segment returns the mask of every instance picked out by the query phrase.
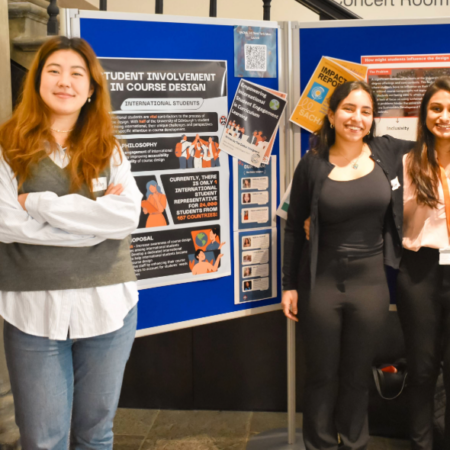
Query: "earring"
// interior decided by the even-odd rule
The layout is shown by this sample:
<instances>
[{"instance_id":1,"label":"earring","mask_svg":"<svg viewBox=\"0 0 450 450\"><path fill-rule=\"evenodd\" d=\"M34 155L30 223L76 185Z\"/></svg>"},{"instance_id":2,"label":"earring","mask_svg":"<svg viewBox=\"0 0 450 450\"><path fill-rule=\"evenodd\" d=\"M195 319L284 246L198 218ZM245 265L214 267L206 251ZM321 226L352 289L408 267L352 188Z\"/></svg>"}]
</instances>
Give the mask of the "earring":
<instances>
[{"instance_id":1,"label":"earring","mask_svg":"<svg viewBox=\"0 0 450 450\"><path fill-rule=\"evenodd\" d=\"M367 136L369 136L371 132L369 129L369 133L368 131Z\"/></svg>"},{"instance_id":2,"label":"earring","mask_svg":"<svg viewBox=\"0 0 450 450\"><path fill-rule=\"evenodd\" d=\"M330 125L331 129L335 128L334 127L334 126L331 122Z\"/></svg>"},{"instance_id":3,"label":"earring","mask_svg":"<svg viewBox=\"0 0 450 450\"><path fill-rule=\"evenodd\" d=\"M91 103L89 102L91 102L91 97L88 97L87 102Z\"/></svg>"}]
</instances>

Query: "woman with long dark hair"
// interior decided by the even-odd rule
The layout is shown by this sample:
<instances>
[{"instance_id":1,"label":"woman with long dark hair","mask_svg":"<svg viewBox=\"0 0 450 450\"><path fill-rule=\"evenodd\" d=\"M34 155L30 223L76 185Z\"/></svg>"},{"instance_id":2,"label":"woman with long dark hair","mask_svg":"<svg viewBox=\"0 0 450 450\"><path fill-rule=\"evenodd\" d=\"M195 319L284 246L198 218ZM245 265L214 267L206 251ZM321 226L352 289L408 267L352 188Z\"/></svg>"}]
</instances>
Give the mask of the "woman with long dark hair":
<instances>
[{"instance_id":1,"label":"woman with long dark hair","mask_svg":"<svg viewBox=\"0 0 450 450\"><path fill-rule=\"evenodd\" d=\"M365 449L369 440L367 419L368 393L371 366L379 333L388 313L389 295L383 264L398 268L401 253L402 225L402 156L412 145L387 136L375 138L376 99L371 89L364 81L347 82L337 88L330 98L329 111L320 130L312 137L310 150L301 160L294 174L287 222L285 230L282 303L285 315L292 320L299 320L305 346L306 377L303 432L307 450L338 449L338 434L344 449ZM308 242L304 229L304 220L311 218Z\"/></svg>"},{"instance_id":2,"label":"woman with long dark hair","mask_svg":"<svg viewBox=\"0 0 450 450\"><path fill-rule=\"evenodd\" d=\"M441 77L429 86L423 98L419 113L417 142L412 152L404 157L404 202L403 253L397 283L397 296L398 310L405 337L408 373L408 388L410 401L412 449L428 450L433 447L433 425L434 393L442 359L447 398L450 398L450 269L449 265L450 201L449 189L450 159L450 77ZM450 448L450 415L447 409L446 417L445 448Z\"/></svg>"},{"instance_id":3,"label":"woman with long dark hair","mask_svg":"<svg viewBox=\"0 0 450 450\"><path fill-rule=\"evenodd\" d=\"M142 196L130 172L130 164L122 153L114 135L109 94L101 67L91 47L83 39L54 37L40 48L26 78L21 101L10 119L0 127L0 313L4 320L4 341L22 447L28 449L112 449L113 443L112 425L118 402L125 365L130 353L136 327L138 293L130 253L130 234L138 224Z\"/></svg>"}]
</instances>

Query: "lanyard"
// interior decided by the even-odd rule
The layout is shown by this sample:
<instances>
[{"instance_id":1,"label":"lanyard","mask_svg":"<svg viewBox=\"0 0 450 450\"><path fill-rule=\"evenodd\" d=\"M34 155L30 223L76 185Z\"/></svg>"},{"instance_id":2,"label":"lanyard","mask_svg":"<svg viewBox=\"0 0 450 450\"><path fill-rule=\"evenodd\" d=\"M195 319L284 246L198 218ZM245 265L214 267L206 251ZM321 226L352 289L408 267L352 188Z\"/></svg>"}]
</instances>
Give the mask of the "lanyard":
<instances>
[{"instance_id":1,"label":"lanyard","mask_svg":"<svg viewBox=\"0 0 450 450\"><path fill-rule=\"evenodd\" d=\"M446 173L443 167L439 164L440 170L440 179L442 184L444 196L445 209L448 235L450 240L450 195L448 182L447 178Z\"/></svg>"}]
</instances>

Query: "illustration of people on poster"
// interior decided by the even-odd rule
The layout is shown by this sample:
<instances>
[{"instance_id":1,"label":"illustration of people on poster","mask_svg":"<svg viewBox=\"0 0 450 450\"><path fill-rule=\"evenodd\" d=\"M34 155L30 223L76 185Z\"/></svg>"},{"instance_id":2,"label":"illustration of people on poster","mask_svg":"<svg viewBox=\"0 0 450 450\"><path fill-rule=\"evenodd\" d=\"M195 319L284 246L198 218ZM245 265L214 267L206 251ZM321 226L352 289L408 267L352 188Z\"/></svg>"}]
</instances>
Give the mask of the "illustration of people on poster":
<instances>
[{"instance_id":1,"label":"illustration of people on poster","mask_svg":"<svg viewBox=\"0 0 450 450\"><path fill-rule=\"evenodd\" d=\"M414 55L363 56L360 61L368 67L367 80L377 96L378 106L377 135L389 134L400 139L416 140L417 120L421 100L427 88L437 77L450 75L450 55L436 54Z\"/></svg>"},{"instance_id":2,"label":"illustration of people on poster","mask_svg":"<svg viewBox=\"0 0 450 450\"><path fill-rule=\"evenodd\" d=\"M227 69L225 61L170 60L102 58L101 62L110 88L115 123L123 140L122 148L129 161L138 186L143 194L140 222L132 237L131 253L139 289L216 278L231 274L231 264L229 242L229 179L228 156L221 152L218 143L226 122L227 112Z\"/></svg>"},{"instance_id":3,"label":"illustration of people on poster","mask_svg":"<svg viewBox=\"0 0 450 450\"><path fill-rule=\"evenodd\" d=\"M276 259L277 243L276 236L277 232L276 225L276 156L271 156L269 164L256 168L239 160L233 159L234 186L234 234L235 256L235 303L268 299L276 296Z\"/></svg>"},{"instance_id":4,"label":"illustration of people on poster","mask_svg":"<svg viewBox=\"0 0 450 450\"><path fill-rule=\"evenodd\" d=\"M241 79L232 104L225 131L222 136L220 143L221 150L243 161L256 167L260 167L263 161L272 139L277 129L286 104L285 94Z\"/></svg>"}]
</instances>

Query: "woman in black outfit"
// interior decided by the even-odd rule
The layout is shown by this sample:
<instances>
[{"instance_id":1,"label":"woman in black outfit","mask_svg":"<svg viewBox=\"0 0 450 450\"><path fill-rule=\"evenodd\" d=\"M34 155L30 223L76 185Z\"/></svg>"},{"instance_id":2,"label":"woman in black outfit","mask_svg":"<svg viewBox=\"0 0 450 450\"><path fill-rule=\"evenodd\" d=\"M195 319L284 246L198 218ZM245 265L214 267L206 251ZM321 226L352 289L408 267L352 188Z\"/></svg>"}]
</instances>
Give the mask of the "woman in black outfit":
<instances>
[{"instance_id":1,"label":"woman in black outfit","mask_svg":"<svg viewBox=\"0 0 450 450\"><path fill-rule=\"evenodd\" d=\"M433 448L433 419L436 382L442 362L447 399L450 399L450 267L449 263L450 199L447 195L448 191L450 170L450 77L441 77L428 87L423 98L419 112L417 143L413 151L404 158L404 224L403 253L397 283L397 296L399 317L404 331L408 373L409 410L411 417L411 438L413 450L429 450ZM450 407L447 406L445 417L445 448L450 449ZM447 249L441 256L440 249Z\"/></svg>"},{"instance_id":2,"label":"woman in black outfit","mask_svg":"<svg viewBox=\"0 0 450 450\"><path fill-rule=\"evenodd\" d=\"M329 112L320 130L312 136L311 149L302 159L295 171L285 232L283 279L283 309L286 316L296 321L297 310L304 342L307 372L306 377L303 434L307 450L338 449L338 433L344 450L366 449L369 440L367 419L368 391L371 364L374 357L380 329L387 316L389 304L389 295L384 269L384 263L397 269L401 253L402 231L402 193L403 177L401 156L411 147L411 143L397 140L388 136L374 139L376 100L369 86L365 82L355 81L339 86L330 98ZM309 241L305 239L304 221L311 216Z\"/></svg>"}]
</instances>

